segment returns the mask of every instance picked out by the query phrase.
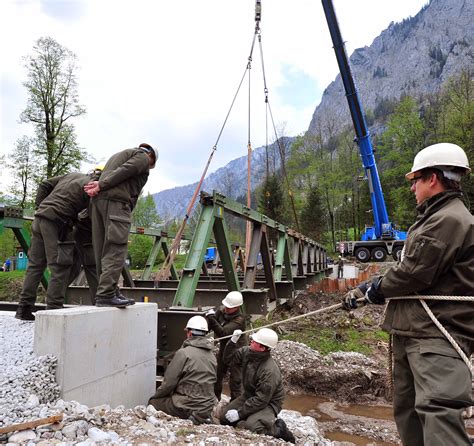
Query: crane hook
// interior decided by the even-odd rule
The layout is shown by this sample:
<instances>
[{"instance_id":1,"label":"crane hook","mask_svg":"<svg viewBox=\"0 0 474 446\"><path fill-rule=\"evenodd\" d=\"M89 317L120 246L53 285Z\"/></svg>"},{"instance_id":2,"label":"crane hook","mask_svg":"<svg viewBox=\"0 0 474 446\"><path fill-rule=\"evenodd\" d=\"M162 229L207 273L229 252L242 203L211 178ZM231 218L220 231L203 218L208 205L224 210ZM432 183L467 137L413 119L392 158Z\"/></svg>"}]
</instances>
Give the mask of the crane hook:
<instances>
[{"instance_id":1,"label":"crane hook","mask_svg":"<svg viewBox=\"0 0 474 446\"><path fill-rule=\"evenodd\" d=\"M255 20L256 22L260 22L261 18L261 0L256 0L255 5Z\"/></svg>"}]
</instances>

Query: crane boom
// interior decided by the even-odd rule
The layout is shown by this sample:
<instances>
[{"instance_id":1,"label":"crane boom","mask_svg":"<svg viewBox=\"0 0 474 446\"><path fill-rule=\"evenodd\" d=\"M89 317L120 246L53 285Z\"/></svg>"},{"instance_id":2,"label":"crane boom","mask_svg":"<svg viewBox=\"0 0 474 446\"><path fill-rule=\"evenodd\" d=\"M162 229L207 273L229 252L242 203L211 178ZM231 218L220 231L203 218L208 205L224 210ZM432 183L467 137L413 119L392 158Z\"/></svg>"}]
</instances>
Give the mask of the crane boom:
<instances>
[{"instance_id":1,"label":"crane boom","mask_svg":"<svg viewBox=\"0 0 474 446\"><path fill-rule=\"evenodd\" d=\"M358 145L366 175L369 183L369 187L374 219L374 228L368 228L363 236L363 240L388 239L400 239L399 234L393 227L389 219L384 198L370 137L357 91L352 74L344 43L341 34L333 5L331 0L322 0L322 2L341 76L345 91L356 135L355 139Z\"/></svg>"}]
</instances>

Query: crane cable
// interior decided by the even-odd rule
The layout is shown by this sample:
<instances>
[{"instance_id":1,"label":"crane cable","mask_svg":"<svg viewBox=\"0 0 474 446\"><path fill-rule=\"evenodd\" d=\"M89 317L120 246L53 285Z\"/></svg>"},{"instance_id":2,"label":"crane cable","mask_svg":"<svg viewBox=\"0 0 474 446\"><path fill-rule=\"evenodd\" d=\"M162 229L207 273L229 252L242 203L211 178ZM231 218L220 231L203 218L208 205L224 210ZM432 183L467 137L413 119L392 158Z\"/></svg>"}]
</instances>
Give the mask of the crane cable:
<instances>
[{"instance_id":1,"label":"crane cable","mask_svg":"<svg viewBox=\"0 0 474 446\"><path fill-rule=\"evenodd\" d=\"M183 219L161 268L157 273L155 277L155 288L160 280L165 280L169 279L171 266L174 262L179 249L181 240L183 236L185 228L193 209L195 202L204 180L220 139L236 100L241 87L248 71L251 67L252 56L259 27L256 26L252 42L247 64L223 123L218 134L216 141L211 150L210 154L199 182L187 207L184 219Z\"/></svg>"},{"instance_id":2,"label":"crane cable","mask_svg":"<svg viewBox=\"0 0 474 446\"><path fill-rule=\"evenodd\" d=\"M269 112L275 136L275 141L277 145L279 151L282 171L285 178L286 183L288 190L288 194L290 198L293 213L296 227L299 233L300 230L298 217L297 216L295 204L291 187L286 170L285 165L285 154L279 137L276 128L269 100L269 92L266 81L265 68L264 63L263 50L261 38L261 34L259 31L258 38L263 78L265 99L266 109L266 131L267 135L266 140L266 150L268 150L268 134L267 113ZM267 181L268 179L268 172L267 173Z\"/></svg>"}]
</instances>

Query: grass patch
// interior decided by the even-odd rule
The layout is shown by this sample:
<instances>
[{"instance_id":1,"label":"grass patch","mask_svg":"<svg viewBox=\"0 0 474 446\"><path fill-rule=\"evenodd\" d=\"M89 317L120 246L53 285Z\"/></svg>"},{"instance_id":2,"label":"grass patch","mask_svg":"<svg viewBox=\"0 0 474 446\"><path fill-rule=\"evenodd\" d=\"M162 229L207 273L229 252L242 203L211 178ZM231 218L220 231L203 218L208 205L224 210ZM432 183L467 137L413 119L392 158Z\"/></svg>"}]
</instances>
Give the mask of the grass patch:
<instances>
[{"instance_id":1,"label":"grass patch","mask_svg":"<svg viewBox=\"0 0 474 446\"><path fill-rule=\"evenodd\" d=\"M373 333L369 332L360 332L354 329L340 329L320 328L314 327L311 329L303 330L283 335L282 339L294 341L303 343L324 355L332 352L341 351L349 351L362 353L366 355L372 353L369 340L373 337Z\"/></svg>"},{"instance_id":2,"label":"grass patch","mask_svg":"<svg viewBox=\"0 0 474 446\"><path fill-rule=\"evenodd\" d=\"M176 430L176 436L186 436L192 434L196 434L197 432L191 429L183 428Z\"/></svg>"},{"instance_id":3,"label":"grass patch","mask_svg":"<svg viewBox=\"0 0 474 446\"><path fill-rule=\"evenodd\" d=\"M12 301L17 300L19 292L22 286L25 274L25 271L14 270L9 272L0 272L0 300L5 301Z\"/></svg>"},{"instance_id":4,"label":"grass patch","mask_svg":"<svg viewBox=\"0 0 474 446\"><path fill-rule=\"evenodd\" d=\"M351 327L332 326L328 327L316 325L310 321L305 320L301 320L289 326L285 324L281 326L284 332L279 337L280 339L293 341L302 343L324 355L332 352L341 351L348 351L357 352L368 355L373 353L377 344L381 341L388 342L389 334L377 328L361 330ZM265 318L261 318L251 323L253 328L258 328L277 321ZM278 329L277 326L273 329Z\"/></svg>"}]
</instances>

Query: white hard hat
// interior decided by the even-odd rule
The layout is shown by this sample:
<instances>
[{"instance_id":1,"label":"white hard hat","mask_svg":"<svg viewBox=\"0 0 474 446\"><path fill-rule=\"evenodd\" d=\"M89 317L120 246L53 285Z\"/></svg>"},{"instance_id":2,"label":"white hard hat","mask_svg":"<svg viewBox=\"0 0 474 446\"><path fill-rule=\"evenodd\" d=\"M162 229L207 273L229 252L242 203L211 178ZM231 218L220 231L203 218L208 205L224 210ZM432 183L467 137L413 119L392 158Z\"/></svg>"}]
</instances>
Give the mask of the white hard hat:
<instances>
[{"instance_id":1,"label":"white hard hat","mask_svg":"<svg viewBox=\"0 0 474 446\"><path fill-rule=\"evenodd\" d=\"M443 171L446 177L458 181L460 180L460 175L453 172L451 176L449 171L456 167L459 168L465 169L464 175L470 172L469 162L466 154L462 148L455 144L449 143L439 143L427 147L420 151L415 157L411 171L405 175L408 180L413 179L416 172L426 168L436 168Z\"/></svg>"},{"instance_id":2,"label":"white hard hat","mask_svg":"<svg viewBox=\"0 0 474 446\"><path fill-rule=\"evenodd\" d=\"M187 323L186 328L192 330L199 330L204 332L208 332L208 325L207 321L204 317L200 316L194 316L189 319Z\"/></svg>"},{"instance_id":3,"label":"white hard hat","mask_svg":"<svg viewBox=\"0 0 474 446\"><path fill-rule=\"evenodd\" d=\"M230 291L222 301L222 303L225 307L229 308L233 308L241 306L243 303L243 298L242 294L238 291Z\"/></svg>"},{"instance_id":4,"label":"white hard hat","mask_svg":"<svg viewBox=\"0 0 474 446\"><path fill-rule=\"evenodd\" d=\"M278 336L276 332L268 328L263 328L252 335L252 340L260 344L268 347L272 349L275 348L278 342Z\"/></svg>"},{"instance_id":5,"label":"white hard hat","mask_svg":"<svg viewBox=\"0 0 474 446\"><path fill-rule=\"evenodd\" d=\"M153 154L154 156L154 162L153 166L155 165L157 161L159 156L158 149L153 147L150 145L146 143L143 143L139 145L139 149L148 154Z\"/></svg>"}]
</instances>

